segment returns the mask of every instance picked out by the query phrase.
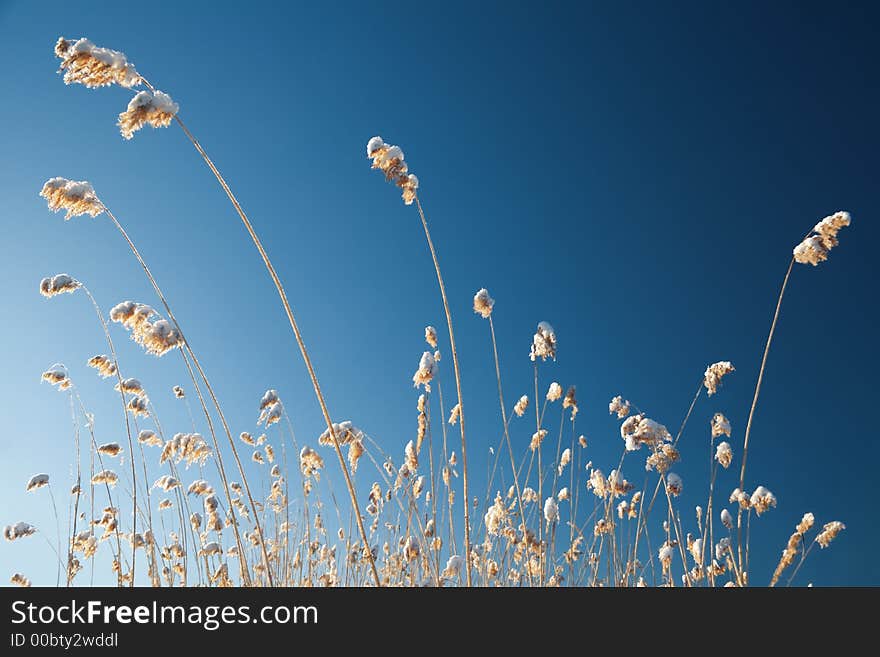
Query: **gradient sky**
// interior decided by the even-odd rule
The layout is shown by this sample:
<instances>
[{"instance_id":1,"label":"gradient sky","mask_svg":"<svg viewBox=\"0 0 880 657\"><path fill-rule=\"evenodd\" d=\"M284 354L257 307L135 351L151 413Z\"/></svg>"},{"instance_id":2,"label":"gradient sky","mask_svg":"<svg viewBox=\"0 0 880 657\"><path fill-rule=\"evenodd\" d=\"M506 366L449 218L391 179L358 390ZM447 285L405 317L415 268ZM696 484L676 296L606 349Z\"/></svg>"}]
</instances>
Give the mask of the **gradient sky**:
<instances>
[{"instance_id":1,"label":"gradient sky","mask_svg":"<svg viewBox=\"0 0 880 657\"><path fill-rule=\"evenodd\" d=\"M805 2L536 4L407 3L153 3L120 11L98 3L0 2L0 27L7 63L2 67L0 279L3 283L0 386L2 525L25 519L55 536L46 490L25 494L24 483L35 472L50 472L62 507L71 481L72 431L66 396L39 382L39 373L58 360L66 363L97 423L98 441L124 440L117 397L84 363L107 348L91 307L80 293L47 301L37 292L40 278L63 270L86 283L105 311L124 298L158 304L140 270L105 217L64 219L47 211L38 189L52 175L89 180L128 229L155 273L219 394L234 431L253 430L260 396L269 386L279 389L301 441L314 443L323 420L271 281L226 198L178 128L142 131L126 143L114 123L131 96L126 90L64 87L51 47L61 34L125 51L142 73L179 103L182 115L232 185L269 250L294 306L335 420L351 418L397 458L415 433L417 392L411 386L427 323L446 331L436 280L416 212L368 165L363 146L374 133L402 147L415 174L444 270L459 342L474 491L484 491L488 446L498 444L500 424L487 323L470 311L473 292L487 286L496 302L495 318L508 405L532 387L528 349L537 321L551 321L559 339L559 361L540 366L542 394L551 380L577 387L589 458L607 473L619 460L622 442L606 403L620 393L675 431L708 362L731 359L737 368L717 396L700 400L682 440L682 521L693 532L693 505L706 503L708 421L717 410L731 418L736 464L763 346L791 249L817 220L842 208L854 217L828 261L816 268L797 264L785 299L752 432L746 488L764 484L776 494L780 506L752 523L752 583L766 584L788 536L805 510L848 526L830 550L814 551L797 580L803 585L880 584L872 416L877 353L876 291L878 100L877 6ZM170 394L173 383L188 386L179 357L148 358L114 325L123 371L144 381L168 432L190 430L186 409ZM20 570L37 584L55 584L53 554L43 539L0 544L1 581ZM518 455L535 427L526 421L511 424ZM626 477L642 482L644 451L624 462ZM738 478L734 467L718 479L718 509ZM448 407L453 394L451 358L441 363ZM373 475L358 478L362 496Z\"/></svg>"}]
</instances>

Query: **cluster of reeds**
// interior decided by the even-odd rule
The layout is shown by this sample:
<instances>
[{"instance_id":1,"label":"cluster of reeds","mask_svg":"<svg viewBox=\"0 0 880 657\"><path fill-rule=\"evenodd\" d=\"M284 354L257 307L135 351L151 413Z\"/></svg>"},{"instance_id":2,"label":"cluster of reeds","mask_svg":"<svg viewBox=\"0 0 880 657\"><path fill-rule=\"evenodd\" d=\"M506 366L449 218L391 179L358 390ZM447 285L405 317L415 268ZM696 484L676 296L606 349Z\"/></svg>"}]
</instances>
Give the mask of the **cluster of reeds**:
<instances>
[{"instance_id":1,"label":"cluster of reeds","mask_svg":"<svg viewBox=\"0 0 880 657\"><path fill-rule=\"evenodd\" d=\"M142 268L162 309L126 299L104 311L83 283L63 272L42 279L38 291L47 298L82 292L96 312L108 353L83 356L84 363L115 383L127 441L98 443L92 417L64 365L54 364L41 377L68 396L72 416L76 479L70 490L67 528L63 536L48 473L33 475L24 486L29 494L48 489L56 519L58 583L78 584L88 564L94 577L96 555L107 551L117 585L168 586L647 586L745 586L765 576L772 587L792 565L789 584L815 544L826 548L845 526L833 520L808 540L815 518L807 512L791 536L774 573L752 573L749 561L752 523L777 506L778 500L765 485L746 486L746 461L752 422L785 289L794 264L824 262L851 216L842 211L824 219L796 246L778 298L740 451L731 445L735 433L724 413L714 413L708 430L710 475L706 504L684 514L678 502L686 484L674 470L683 457L679 444L701 393L721 394L723 380L736 370L727 360L710 364L699 379L695 395L675 435L622 394L611 398L607 409L620 423L620 460L602 468L592 462L586 437L578 429L577 388L547 380L546 363L565 351L549 321L539 321L529 346L534 388L507 405L495 332L496 302L484 287L473 296L473 312L488 323L499 404L497 443L480 446L490 454L484 494L471 493L460 368L449 301L436 250L418 193L419 185L400 148L373 136L365 148L373 167L399 188L405 205L415 204L435 271L446 321L457 399L446 412L440 370L443 339L432 325L425 328L426 348L414 373L414 437L392 453L351 421L333 421L291 305L266 250L226 180L181 119L179 106L138 72L123 53L95 46L88 39L59 39L55 48L67 85L143 87L117 119L123 137L130 140L144 125L160 128L176 123L217 179L254 244L277 291L319 403L327 429L310 440L298 441L278 390L268 390L255 405L258 432L238 431L236 439L202 364L150 268L121 224L88 182L51 177L39 191L51 211L64 211L66 220L83 215L108 217ZM129 375L137 363L120 363L110 327L119 323L148 356L179 354L189 378L185 386L171 385L164 395L189 405L192 397L201 413L188 430L169 434L159 421L156 403L162 396ZM738 455L741 460L738 485L718 503L715 486ZM24 521L4 528L7 541L26 539L38 530ZM341 505L334 492L332 450L350 502ZM627 473L646 472L642 485L625 478ZM27 587L31 580L16 572L10 582ZM451 443L447 425L457 426L461 440ZM240 448L250 453L250 473L243 467ZM535 425L524 417L533 407Z\"/></svg>"}]
</instances>

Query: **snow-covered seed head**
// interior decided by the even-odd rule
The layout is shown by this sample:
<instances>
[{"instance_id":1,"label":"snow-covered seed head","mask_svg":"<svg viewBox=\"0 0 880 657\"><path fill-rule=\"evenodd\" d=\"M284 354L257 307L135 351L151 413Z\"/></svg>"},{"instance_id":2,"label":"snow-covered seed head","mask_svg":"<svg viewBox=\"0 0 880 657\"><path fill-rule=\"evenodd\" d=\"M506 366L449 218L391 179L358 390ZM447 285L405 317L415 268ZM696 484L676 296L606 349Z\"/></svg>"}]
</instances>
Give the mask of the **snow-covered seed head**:
<instances>
[{"instance_id":1,"label":"snow-covered seed head","mask_svg":"<svg viewBox=\"0 0 880 657\"><path fill-rule=\"evenodd\" d=\"M210 495L214 493L213 487L205 480L200 479L192 482L187 490L187 494L199 496Z\"/></svg>"},{"instance_id":2,"label":"snow-covered seed head","mask_svg":"<svg viewBox=\"0 0 880 657\"><path fill-rule=\"evenodd\" d=\"M179 106L173 101L169 95L157 90L153 92L144 90L137 93L129 103L126 110L119 115L117 124L123 137L127 140L131 139L136 131L140 130L143 126L148 125L154 128L168 127L179 110Z\"/></svg>"},{"instance_id":3,"label":"snow-covered seed head","mask_svg":"<svg viewBox=\"0 0 880 657\"><path fill-rule=\"evenodd\" d=\"M489 294L488 290L482 287L475 295L473 301L473 306L474 312L480 315L484 318L489 318L493 309L495 301Z\"/></svg>"},{"instance_id":4,"label":"snow-covered seed head","mask_svg":"<svg viewBox=\"0 0 880 657\"><path fill-rule=\"evenodd\" d=\"M283 406L277 391L273 389L269 389L264 394L259 405L260 414L257 425L263 425L267 428L273 424L279 422L283 415Z\"/></svg>"},{"instance_id":5,"label":"snow-covered seed head","mask_svg":"<svg viewBox=\"0 0 880 657\"><path fill-rule=\"evenodd\" d=\"M40 283L40 293L45 297L50 298L60 294L68 293L72 293L81 287L81 283L68 275L69 274L62 273L51 277L43 278Z\"/></svg>"},{"instance_id":6,"label":"snow-covered seed head","mask_svg":"<svg viewBox=\"0 0 880 657\"><path fill-rule=\"evenodd\" d=\"M48 485L49 483L49 475L44 473L33 475L28 481L26 487L26 492L30 492L38 489Z\"/></svg>"},{"instance_id":7,"label":"snow-covered seed head","mask_svg":"<svg viewBox=\"0 0 880 657\"><path fill-rule=\"evenodd\" d=\"M538 324L536 332L533 337L533 342L531 348L530 357L533 362L539 357L544 361L548 358L556 359L557 341L553 327L547 321L542 321Z\"/></svg>"},{"instance_id":8,"label":"snow-covered seed head","mask_svg":"<svg viewBox=\"0 0 880 657\"><path fill-rule=\"evenodd\" d=\"M647 417L643 413L627 417L621 425L620 430L621 437L625 443L627 451L635 451L641 449L642 444L650 447L659 448L663 443L672 442L671 434L665 426Z\"/></svg>"},{"instance_id":9,"label":"snow-covered seed head","mask_svg":"<svg viewBox=\"0 0 880 657\"><path fill-rule=\"evenodd\" d=\"M528 407L529 403L529 399L526 395L522 395L516 403L514 407L514 412L518 417L522 417L525 413Z\"/></svg>"},{"instance_id":10,"label":"snow-covered seed head","mask_svg":"<svg viewBox=\"0 0 880 657\"><path fill-rule=\"evenodd\" d=\"M618 396L614 397L609 404L609 414L617 414L618 419L622 419L628 416L630 412L630 402L622 398L619 394Z\"/></svg>"},{"instance_id":11,"label":"snow-covered seed head","mask_svg":"<svg viewBox=\"0 0 880 657\"><path fill-rule=\"evenodd\" d=\"M431 388L430 384L437 372L438 367L432 353L426 350L420 359L419 366L413 377L414 387L418 387L422 384L425 388L426 392L430 392Z\"/></svg>"},{"instance_id":12,"label":"snow-covered seed head","mask_svg":"<svg viewBox=\"0 0 880 657\"><path fill-rule=\"evenodd\" d=\"M10 583L17 586L24 588L31 587L31 581L22 574L15 572L10 579Z\"/></svg>"},{"instance_id":13,"label":"snow-covered seed head","mask_svg":"<svg viewBox=\"0 0 880 657\"><path fill-rule=\"evenodd\" d=\"M666 488L668 493L673 496L676 496L680 495L683 489L683 482L680 476L675 473L670 472L666 477Z\"/></svg>"},{"instance_id":14,"label":"snow-covered seed head","mask_svg":"<svg viewBox=\"0 0 880 657\"><path fill-rule=\"evenodd\" d=\"M571 448L567 448L561 453L560 459L557 470L559 476L561 476L566 466L570 463L571 459Z\"/></svg>"},{"instance_id":15,"label":"snow-covered seed head","mask_svg":"<svg viewBox=\"0 0 880 657\"><path fill-rule=\"evenodd\" d=\"M173 394L176 398L180 399L185 397L185 393L183 388L179 385L175 385L172 389Z\"/></svg>"},{"instance_id":16,"label":"snow-covered seed head","mask_svg":"<svg viewBox=\"0 0 880 657\"><path fill-rule=\"evenodd\" d=\"M575 386L570 386L563 400L563 408L571 408L571 417L573 421L579 411L577 403Z\"/></svg>"},{"instance_id":17,"label":"snow-covered seed head","mask_svg":"<svg viewBox=\"0 0 880 657\"><path fill-rule=\"evenodd\" d=\"M740 508L745 509L750 508L751 502L749 494L737 487L732 492L729 498L729 502L739 504Z\"/></svg>"},{"instance_id":18,"label":"snow-covered seed head","mask_svg":"<svg viewBox=\"0 0 880 657\"><path fill-rule=\"evenodd\" d=\"M838 245L837 234L841 228L850 225L851 221L850 213L843 211L839 211L826 217L816 224L809 235L792 250L796 263L816 265L826 260L831 249Z\"/></svg>"},{"instance_id":19,"label":"snow-covered seed head","mask_svg":"<svg viewBox=\"0 0 880 657\"><path fill-rule=\"evenodd\" d=\"M658 558L662 565L664 571L668 570L671 565L674 554L674 548L667 542L660 547L658 554Z\"/></svg>"},{"instance_id":20,"label":"snow-covered seed head","mask_svg":"<svg viewBox=\"0 0 880 657\"><path fill-rule=\"evenodd\" d=\"M722 467L726 469L730 466L733 456L731 447L729 443L725 441L723 441L717 445L715 458Z\"/></svg>"},{"instance_id":21,"label":"snow-covered seed head","mask_svg":"<svg viewBox=\"0 0 880 657\"><path fill-rule=\"evenodd\" d=\"M771 507L775 507L777 503L776 499L772 492L771 492L763 486L758 486L753 493L750 499L750 504L759 516Z\"/></svg>"},{"instance_id":22,"label":"snow-covered seed head","mask_svg":"<svg viewBox=\"0 0 880 657\"><path fill-rule=\"evenodd\" d=\"M731 514L726 508L721 510L720 517L721 521L724 526L729 529L732 529L733 525L733 520Z\"/></svg>"},{"instance_id":23,"label":"snow-covered seed head","mask_svg":"<svg viewBox=\"0 0 880 657\"><path fill-rule=\"evenodd\" d=\"M367 149L367 155L372 161L372 168L380 169L384 173L386 181L395 183L402 191L402 197L406 205L411 205L415 198L419 183L417 176L408 172L408 166L404 159L404 153L399 147L386 144L379 135L368 140Z\"/></svg>"},{"instance_id":24,"label":"snow-covered seed head","mask_svg":"<svg viewBox=\"0 0 880 657\"><path fill-rule=\"evenodd\" d=\"M458 577L464 564L464 559L459 555L451 555L448 560L446 567L441 574L442 578L453 579Z\"/></svg>"},{"instance_id":25,"label":"snow-covered seed head","mask_svg":"<svg viewBox=\"0 0 880 657\"><path fill-rule=\"evenodd\" d=\"M306 445L300 452L300 465L302 473L307 477L314 475L318 478L321 468L325 467L323 459L316 451Z\"/></svg>"},{"instance_id":26,"label":"snow-covered seed head","mask_svg":"<svg viewBox=\"0 0 880 657\"><path fill-rule=\"evenodd\" d=\"M540 429L533 434L530 443L530 450L534 452L540 447L544 439L547 435L548 431L544 429Z\"/></svg>"},{"instance_id":27,"label":"snow-covered seed head","mask_svg":"<svg viewBox=\"0 0 880 657\"><path fill-rule=\"evenodd\" d=\"M73 181L60 177L56 177L46 181L41 189L40 196L47 200L48 208L54 212L66 210L65 220L87 214L94 217L104 212L104 207L98 198L91 184L85 181Z\"/></svg>"},{"instance_id":28,"label":"snow-covered seed head","mask_svg":"<svg viewBox=\"0 0 880 657\"><path fill-rule=\"evenodd\" d=\"M160 437L156 435L152 430L140 430L137 439L139 443L149 446L163 446L163 443Z\"/></svg>"},{"instance_id":29,"label":"snow-covered seed head","mask_svg":"<svg viewBox=\"0 0 880 657\"><path fill-rule=\"evenodd\" d=\"M128 61L124 53L96 46L87 39L83 38L69 40L60 36L54 47L55 55L61 60L59 73L63 71L65 84L82 84L90 89L115 84L128 88L138 85L142 81L133 64Z\"/></svg>"},{"instance_id":30,"label":"snow-covered seed head","mask_svg":"<svg viewBox=\"0 0 880 657\"><path fill-rule=\"evenodd\" d=\"M711 431L713 439L725 435L729 438L731 435L731 427L727 418L721 413L715 413L711 421Z\"/></svg>"},{"instance_id":31,"label":"snow-covered seed head","mask_svg":"<svg viewBox=\"0 0 880 657\"><path fill-rule=\"evenodd\" d=\"M140 397L145 397L146 393L140 381L135 378L127 378L118 383L114 386L115 390Z\"/></svg>"},{"instance_id":32,"label":"snow-covered seed head","mask_svg":"<svg viewBox=\"0 0 880 657\"><path fill-rule=\"evenodd\" d=\"M710 396L716 393L723 377L736 370L729 361L720 361L708 366L704 374L704 384Z\"/></svg>"},{"instance_id":33,"label":"snow-covered seed head","mask_svg":"<svg viewBox=\"0 0 880 657\"><path fill-rule=\"evenodd\" d=\"M553 497L547 497L544 504L544 517L547 523L550 524L557 522L559 518L558 507L557 500Z\"/></svg>"},{"instance_id":34,"label":"snow-covered seed head","mask_svg":"<svg viewBox=\"0 0 880 657\"><path fill-rule=\"evenodd\" d=\"M158 488L166 492L168 492L180 486L179 480L170 475L163 475L153 483L152 488Z\"/></svg>"},{"instance_id":35,"label":"snow-covered seed head","mask_svg":"<svg viewBox=\"0 0 880 657\"><path fill-rule=\"evenodd\" d=\"M106 455L111 457L115 457L122 453L122 447L116 442L111 442L102 444L97 447L98 453Z\"/></svg>"},{"instance_id":36,"label":"snow-covered seed head","mask_svg":"<svg viewBox=\"0 0 880 657\"><path fill-rule=\"evenodd\" d=\"M460 415L461 407L459 403L458 403L452 408L448 422L451 425L456 425L459 419Z\"/></svg>"},{"instance_id":37,"label":"snow-covered seed head","mask_svg":"<svg viewBox=\"0 0 880 657\"><path fill-rule=\"evenodd\" d=\"M114 322L120 323L127 329L131 331L131 339L142 346L147 353L159 357L183 344L183 337L176 327L164 319L153 319L158 316L155 310L149 306L131 301L124 301L113 307L110 312L110 319Z\"/></svg>"},{"instance_id":38,"label":"snow-covered seed head","mask_svg":"<svg viewBox=\"0 0 880 657\"><path fill-rule=\"evenodd\" d=\"M41 380L46 381L60 390L66 390L70 388L72 384L68 374L67 368L62 364L57 363L42 373Z\"/></svg>"},{"instance_id":39,"label":"snow-covered seed head","mask_svg":"<svg viewBox=\"0 0 880 657\"><path fill-rule=\"evenodd\" d=\"M546 395L546 399L549 403L557 400L561 398L563 394L563 390L559 383L556 382L552 382L549 387Z\"/></svg>"},{"instance_id":40,"label":"snow-covered seed head","mask_svg":"<svg viewBox=\"0 0 880 657\"><path fill-rule=\"evenodd\" d=\"M35 527L25 522L18 522L18 523L4 527L4 538L10 542L21 538L30 536L37 531Z\"/></svg>"},{"instance_id":41,"label":"snow-covered seed head","mask_svg":"<svg viewBox=\"0 0 880 657\"><path fill-rule=\"evenodd\" d=\"M431 326L427 326L425 329L425 340L431 347L436 348L438 344L438 336L435 327Z\"/></svg>"},{"instance_id":42,"label":"snow-covered seed head","mask_svg":"<svg viewBox=\"0 0 880 657\"><path fill-rule=\"evenodd\" d=\"M796 528L797 532L802 535L811 529L815 522L815 518L813 514L808 512L803 515L802 519Z\"/></svg>"},{"instance_id":43,"label":"snow-covered seed head","mask_svg":"<svg viewBox=\"0 0 880 657\"><path fill-rule=\"evenodd\" d=\"M117 368L114 362L107 355L98 355L93 357L87 362L88 366L97 370L99 375L103 378L108 378L117 374Z\"/></svg>"},{"instance_id":44,"label":"snow-covered seed head","mask_svg":"<svg viewBox=\"0 0 880 657\"><path fill-rule=\"evenodd\" d=\"M840 532L845 529L845 525L839 521L833 521L823 525L823 531L816 537L815 541L819 544L822 549L827 548Z\"/></svg>"}]
</instances>

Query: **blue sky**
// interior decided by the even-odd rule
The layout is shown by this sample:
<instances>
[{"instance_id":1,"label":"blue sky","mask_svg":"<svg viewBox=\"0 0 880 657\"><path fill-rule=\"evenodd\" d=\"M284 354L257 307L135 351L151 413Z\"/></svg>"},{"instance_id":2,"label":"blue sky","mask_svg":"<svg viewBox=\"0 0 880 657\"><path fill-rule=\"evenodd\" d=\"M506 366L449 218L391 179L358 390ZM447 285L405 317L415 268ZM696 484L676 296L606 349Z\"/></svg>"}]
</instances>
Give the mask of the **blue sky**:
<instances>
[{"instance_id":1,"label":"blue sky","mask_svg":"<svg viewBox=\"0 0 880 657\"><path fill-rule=\"evenodd\" d=\"M60 499L70 480L71 426L66 398L38 381L40 372L57 360L67 364L97 422L99 441L123 440L117 397L84 363L107 348L91 307L78 295L46 301L36 292L40 278L64 270L87 284L105 310L123 299L157 303L136 264L105 218L62 221L36 196L43 181L53 175L89 180L125 225L151 265L216 388L235 432L252 429L264 389L278 388L303 443L320 434L322 419L298 351L265 270L224 195L178 128L142 131L125 143L114 126L130 95L119 87L94 91L62 84L51 47L61 34L125 51L143 74L180 104L182 115L232 185L269 250L294 306L335 419L352 418L395 456L415 433L417 392L411 387L426 324L445 325L435 277L416 212L368 165L363 146L374 133L402 146L420 189L444 270L459 342L474 489L483 490L488 446L500 437L489 328L471 310L472 294L485 285L497 301L495 319L508 402L532 389L528 347L537 321L551 321L560 342L558 362L541 367L542 389L552 380L578 387L580 429L590 439L589 458L606 472L618 464L622 442L606 403L620 393L673 429L679 425L707 363L725 359L738 367L718 396L700 400L682 441L682 515L688 527L707 487L708 419L718 410L730 417L737 462L763 345L791 249L817 220L841 208L854 216L829 261L816 268L798 265L789 284L752 433L747 488L763 483L777 495L780 506L753 524L753 583L766 583L789 534L805 510L848 527L831 549L812 554L799 581L827 585L880 583L870 421L877 356L876 272L871 254L877 240L877 8L796 3L613 3L520 5L445 3L428 8L390 3L287 4L153 3L129 15L100 6L0 1L0 30L8 56L3 68L0 278L3 282L0 473L5 524L25 519L55 535L45 491L25 495L24 482L37 471L53 474ZM179 357L147 358L114 326L124 372L145 382L169 432L189 430L188 416L169 388L186 383ZM39 584L55 583L51 552L42 539L0 545L0 576L19 570ZM625 463L624 475L642 481L642 453ZM535 428L513 425L518 454ZM442 362L447 402L453 395L451 360ZM731 470L719 483L719 505L737 479Z\"/></svg>"}]
</instances>

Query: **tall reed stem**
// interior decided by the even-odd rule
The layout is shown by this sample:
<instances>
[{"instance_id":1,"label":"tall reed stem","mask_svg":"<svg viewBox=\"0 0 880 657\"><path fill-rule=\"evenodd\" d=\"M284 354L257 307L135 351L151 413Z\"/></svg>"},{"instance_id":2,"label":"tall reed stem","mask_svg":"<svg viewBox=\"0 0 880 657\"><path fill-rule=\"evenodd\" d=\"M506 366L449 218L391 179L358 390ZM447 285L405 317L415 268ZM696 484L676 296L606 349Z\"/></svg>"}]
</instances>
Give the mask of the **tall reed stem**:
<instances>
[{"instance_id":1,"label":"tall reed stem","mask_svg":"<svg viewBox=\"0 0 880 657\"><path fill-rule=\"evenodd\" d=\"M520 486L515 462L515 458L509 434L508 421L503 395L503 391L500 372L500 366L496 339L492 314L488 317L492 342L501 413L503 425L504 435L510 457L512 472L517 498L517 507L520 517L521 530L525 539L526 530L523 504Z\"/></svg>"},{"instance_id":2,"label":"tall reed stem","mask_svg":"<svg viewBox=\"0 0 880 657\"><path fill-rule=\"evenodd\" d=\"M769 352L779 316L783 298L795 261L793 256L789 263L779 294L771 326L765 346L752 403L745 430L739 490L744 490L744 482L748 451L749 440L752 423L762 383ZM739 569L743 571L742 538L742 507L740 505L737 520L738 551Z\"/></svg>"},{"instance_id":3,"label":"tall reed stem","mask_svg":"<svg viewBox=\"0 0 880 657\"><path fill-rule=\"evenodd\" d=\"M335 448L351 499L365 554L368 558L373 577L377 586L381 585L367 537L352 481L334 429L331 418L303 339L282 284L261 242L247 216L226 181L200 144L179 117L175 116L176 121L217 179L238 214L256 247L275 285L304 360ZM268 558L263 547L268 572ZM144 81L152 90L153 88L148 82Z\"/></svg>"},{"instance_id":4,"label":"tall reed stem","mask_svg":"<svg viewBox=\"0 0 880 657\"><path fill-rule=\"evenodd\" d=\"M272 581L269 564L269 560L265 545L264 536L258 517L255 503L251 495L245 474L237 452L236 447L218 400L209 382L159 286L145 261L121 224L115 216L107 207L103 206L104 210L124 239L141 266L179 334L211 397L225 430L254 515L254 523L260 538L260 545L271 586ZM226 495L231 507L231 496L223 467L219 447L215 441L215 447L217 454L217 460ZM237 522L233 513L233 528L239 550L240 556L244 554ZM249 577L243 556L239 559L244 582L248 583ZM184 360L194 384L196 380L190 368L189 363L184 354ZM210 418L205 406L205 414L210 424ZM201 393L196 385L197 394L201 397Z\"/></svg>"},{"instance_id":5,"label":"tall reed stem","mask_svg":"<svg viewBox=\"0 0 880 657\"><path fill-rule=\"evenodd\" d=\"M415 200L426 238L433 260L446 316L454 367L458 399L462 455L462 467L464 500L465 546L466 581L468 588L472 585L471 565L470 512L471 500L469 494L467 457L465 431L465 420L459 363L454 335L451 313L448 302L443 278L441 272L438 259L422 206L417 196Z\"/></svg>"},{"instance_id":6,"label":"tall reed stem","mask_svg":"<svg viewBox=\"0 0 880 657\"><path fill-rule=\"evenodd\" d=\"M134 538L136 531L137 493L137 481L135 467L135 454L127 408L122 376L120 370L114 343L111 338L108 326L100 307L87 287L82 284L82 289L89 299L97 315L105 335L111 354L116 372L116 378L118 383L126 429L129 448L129 460L131 468L133 490L132 495L133 514L132 523L132 575L130 587L134 587L134 582L136 574L135 568L136 542ZM149 482L144 480L144 487L148 486Z\"/></svg>"}]
</instances>

